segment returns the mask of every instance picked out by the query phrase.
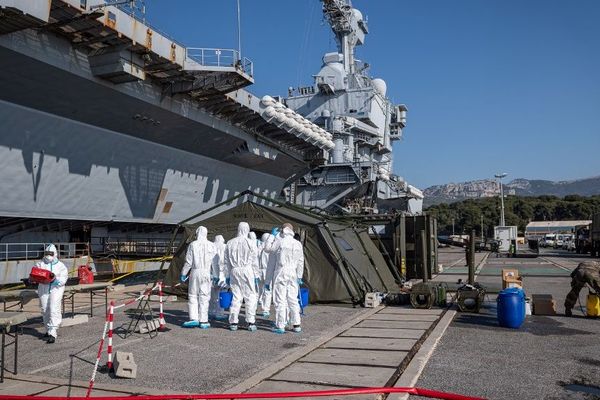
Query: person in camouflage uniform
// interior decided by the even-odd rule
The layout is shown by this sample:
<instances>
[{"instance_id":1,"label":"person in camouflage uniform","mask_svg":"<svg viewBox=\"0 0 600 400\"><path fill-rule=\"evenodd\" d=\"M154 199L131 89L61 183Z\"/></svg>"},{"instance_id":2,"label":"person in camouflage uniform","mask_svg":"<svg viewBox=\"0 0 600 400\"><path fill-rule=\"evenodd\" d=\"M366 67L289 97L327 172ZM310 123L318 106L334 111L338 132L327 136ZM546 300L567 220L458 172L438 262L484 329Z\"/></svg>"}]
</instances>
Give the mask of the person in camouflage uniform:
<instances>
[{"instance_id":1,"label":"person in camouflage uniform","mask_svg":"<svg viewBox=\"0 0 600 400\"><path fill-rule=\"evenodd\" d=\"M575 305L578 299L580 290L587 284L600 296L600 263L593 261L586 261L579 264L575 270L571 274L572 279L571 284L571 290L568 294L565 300L565 316L572 316L572 309Z\"/></svg>"}]
</instances>

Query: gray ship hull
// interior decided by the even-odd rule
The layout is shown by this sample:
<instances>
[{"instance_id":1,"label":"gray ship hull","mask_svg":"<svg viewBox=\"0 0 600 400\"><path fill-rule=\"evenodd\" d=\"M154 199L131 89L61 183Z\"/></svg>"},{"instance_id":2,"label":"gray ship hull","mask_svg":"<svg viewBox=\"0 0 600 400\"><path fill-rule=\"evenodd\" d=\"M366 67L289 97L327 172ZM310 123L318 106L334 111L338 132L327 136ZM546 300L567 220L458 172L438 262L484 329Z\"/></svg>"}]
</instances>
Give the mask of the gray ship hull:
<instances>
[{"instance_id":1,"label":"gray ship hull","mask_svg":"<svg viewBox=\"0 0 600 400\"><path fill-rule=\"evenodd\" d=\"M252 190L270 197L278 195L286 178L302 167L302 163L274 149L267 149L267 156L255 150L266 148L258 145L249 134L230 122L220 119L197 107L183 96L165 96L157 86L144 81L115 85L92 76L87 61L66 41L48 34L25 30L0 37L0 119L2 123L0 138L0 178L6 191L0 199L0 215L21 217L143 222L173 224L244 190Z\"/></svg>"}]
</instances>

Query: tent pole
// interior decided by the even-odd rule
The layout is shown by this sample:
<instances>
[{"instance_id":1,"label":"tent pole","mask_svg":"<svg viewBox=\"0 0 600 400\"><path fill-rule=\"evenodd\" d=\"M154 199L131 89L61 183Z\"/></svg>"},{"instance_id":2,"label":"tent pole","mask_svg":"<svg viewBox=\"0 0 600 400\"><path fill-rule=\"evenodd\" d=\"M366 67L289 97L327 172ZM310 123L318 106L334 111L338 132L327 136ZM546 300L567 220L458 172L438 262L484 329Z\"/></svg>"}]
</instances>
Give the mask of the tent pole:
<instances>
[{"instance_id":1,"label":"tent pole","mask_svg":"<svg viewBox=\"0 0 600 400\"><path fill-rule=\"evenodd\" d=\"M377 275L386 291L389 291L389 289L385 283L375 263L370 254L367 250L364 242L360 236L360 234L356 228L355 224L352 228L355 233L364 252L367 256L369 260L370 263L374 269Z\"/></svg>"},{"instance_id":2,"label":"tent pole","mask_svg":"<svg viewBox=\"0 0 600 400\"><path fill-rule=\"evenodd\" d=\"M325 222L324 226L330 237L336 251L346 271L352 280L354 285L358 292L362 292L363 299L365 294L360 286L349 266L347 265L347 261L343 255L335 240L335 238L329 226ZM362 301L357 301L351 292L351 298L354 304L360 304Z\"/></svg>"},{"instance_id":3,"label":"tent pole","mask_svg":"<svg viewBox=\"0 0 600 400\"><path fill-rule=\"evenodd\" d=\"M394 263L390 255L382 241L380 236L378 232L376 230L374 226L370 226L376 238L379 243L381 250L382 248L382 253L386 259L386 262L392 274L395 277L396 283L400 284L402 280L401 281L401 276L399 275L397 270L394 265Z\"/></svg>"}]
</instances>

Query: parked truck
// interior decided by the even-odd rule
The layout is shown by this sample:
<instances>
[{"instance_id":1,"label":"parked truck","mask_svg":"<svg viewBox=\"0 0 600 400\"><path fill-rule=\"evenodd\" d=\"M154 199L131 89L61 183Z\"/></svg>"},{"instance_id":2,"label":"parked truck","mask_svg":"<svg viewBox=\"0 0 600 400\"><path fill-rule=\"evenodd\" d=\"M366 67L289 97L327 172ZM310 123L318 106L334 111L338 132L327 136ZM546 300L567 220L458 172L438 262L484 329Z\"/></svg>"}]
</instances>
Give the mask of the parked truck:
<instances>
[{"instance_id":1,"label":"parked truck","mask_svg":"<svg viewBox=\"0 0 600 400\"><path fill-rule=\"evenodd\" d=\"M590 244L591 248L590 252L592 257L600 257L600 213L597 213L592 216L592 223L590 227Z\"/></svg>"}]
</instances>

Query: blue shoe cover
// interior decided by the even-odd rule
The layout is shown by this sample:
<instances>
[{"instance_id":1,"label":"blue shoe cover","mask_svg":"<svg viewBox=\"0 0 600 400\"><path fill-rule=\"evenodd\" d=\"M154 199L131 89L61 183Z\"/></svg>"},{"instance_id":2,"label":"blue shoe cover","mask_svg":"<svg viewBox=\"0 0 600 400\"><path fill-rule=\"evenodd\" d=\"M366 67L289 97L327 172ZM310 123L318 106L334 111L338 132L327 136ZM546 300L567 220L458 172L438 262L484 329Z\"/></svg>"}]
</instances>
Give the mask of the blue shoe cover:
<instances>
[{"instance_id":1,"label":"blue shoe cover","mask_svg":"<svg viewBox=\"0 0 600 400\"><path fill-rule=\"evenodd\" d=\"M257 328L255 324L249 324L247 329L249 330L247 331L253 332L257 330Z\"/></svg>"},{"instance_id":2,"label":"blue shoe cover","mask_svg":"<svg viewBox=\"0 0 600 400\"><path fill-rule=\"evenodd\" d=\"M237 324L232 324L229 326L229 330L232 331L237 331L238 329L238 328Z\"/></svg>"},{"instance_id":3,"label":"blue shoe cover","mask_svg":"<svg viewBox=\"0 0 600 400\"><path fill-rule=\"evenodd\" d=\"M195 320L191 320L191 321L184 322L182 325L182 327L187 328L194 328L199 326L200 325L199 321Z\"/></svg>"},{"instance_id":4,"label":"blue shoe cover","mask_svg":"<svg viewBox=\"0 0 600 400\"><path fill-rule=\"evenodd\" d=\"M272 332L276 334L284 334L285 332L285 330L281 328L273 328Z\"/></svg>"},{"instance_id":5,"label":"blue shoe cover","mask_svg":"<svg viewBox=\"0 0 600 400\"><path fill-rule=\"evenodd\" d=\"M299 325L295 325L297 326L294 326L292 330L294 331L292 332L299 333L301 332L301 327Z\"/></svg>"},{"instance_id":6,"label":"blue shoe cover","mask_svg":"<svg viewBox=\"0 0 600 400\"><path fill-rule=\"evenodd\" d=\"M210 323L206 322L204 323L200 323L199 327L202 329L207 329L211 327Z\"/></svg>"},{"instance_id":7,"label":"blue shoe cover","mask_svg":"<svg viewBox=\"0 0 600 400\"><path fill-rule=\"evenodd\" d=\"M266 311L262 313L262 316L266 318L268 318L270 316L270 312Z\"/></svg>"}]
</instances>

